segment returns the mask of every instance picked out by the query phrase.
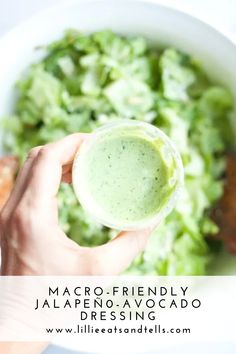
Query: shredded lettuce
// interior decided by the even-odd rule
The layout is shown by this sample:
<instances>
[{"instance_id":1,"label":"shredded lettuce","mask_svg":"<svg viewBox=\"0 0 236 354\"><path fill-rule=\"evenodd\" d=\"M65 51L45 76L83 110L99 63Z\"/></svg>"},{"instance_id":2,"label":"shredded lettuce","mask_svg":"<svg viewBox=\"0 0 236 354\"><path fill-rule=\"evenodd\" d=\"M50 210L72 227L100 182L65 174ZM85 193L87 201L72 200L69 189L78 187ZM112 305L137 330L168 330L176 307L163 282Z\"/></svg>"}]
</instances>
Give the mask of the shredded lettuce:
<instances>
[{"instance_id":1,"label":"shredded lettuce","mask_svg":"<svg viewBox=\"0 0 236 354\"><path fill-rule=\"evenodd\" d=\"M212 248L206 237L216 233L218 229L209 216L211 208L223 193L222 174L225 167L224 154L232 139L228 116L232 108L232 98L230 92L223 87L210 82L198 62L192 57L173 48L161 50L149 46L144 38L124 38L108 30L88 35L69 29L61 39L42 49L47 52L41 61L31 66L17 84L18 99L14 108L14 116L4 119L4 126L7 133L5 141L7 148L23 160L31 147L41 145L78 131L88 132L113 119L127 118L147 121L163 129L175 143L182 157L185 170L185 186L175 211L162 222L152 236L145 251L137 257L126 272L140 274L183 275L206 275L208 265L212 257ZM98 224L80 207L70 185L62 185L59 194L60 223L68 236L82 245L94 246L104 243L114 236L115 232Z\"/></svg>"}]
</instances>

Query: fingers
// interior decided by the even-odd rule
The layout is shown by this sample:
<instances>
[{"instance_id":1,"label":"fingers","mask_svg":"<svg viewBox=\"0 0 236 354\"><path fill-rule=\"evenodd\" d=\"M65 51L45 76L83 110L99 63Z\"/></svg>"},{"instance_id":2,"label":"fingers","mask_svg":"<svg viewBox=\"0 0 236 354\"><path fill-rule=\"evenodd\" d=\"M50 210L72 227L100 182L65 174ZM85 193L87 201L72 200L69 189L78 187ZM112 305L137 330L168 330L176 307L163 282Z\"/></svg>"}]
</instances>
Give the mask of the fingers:
<instances>
[{"instance_id":1,"label":"fingers","mask_svg":"<svg viewBox=\"0 0 236 354\"><path fill-rule=\"evenodd\" d=\"M117 237L108 243L104 245L97 247L93 249L93 265L94 269L93 273L99 275L115 275L119 274L126 269L137 255L142 251L143 251L147 243L148 239L152 232L154 228L150 228L150 229L134 231L124 231L120 233Z\"/></svg>"},{"instance_id":2,"label":"fingers","mask_svg":"<svg viewBox=\"0 0 236 354\"><path fill-rule=\"evenodd\" d=\"M71 168L74 157L83 141L88 138L87 134L76 133L66 137L60 141L37 148L32 151L20 172L13 192L5 208L10 211L19 206L17 215L19 216L19 210L27 216L33 211L33 215L40 219L40 215L46 217L46 221L54 220L52 224L46 222L46 225L57 225L57 215L56 198L61 180L71 183ZM77 268L84 271L86 265L89 274L104 275L114 275L120 273L129 266L132 261L145 247L148 239L153 229L146 229L137 231L121 232L115 239L104 245L91 249L84 249L73 243L73 251L75 255L76 263L78 259L83 266Z\"/></svg>"},{"instance_id":3,"label":"fingers","mask_svg":"<svg viewBox=\"0 0 236 354\"><path fill-rule=\"evenodd\" d=\"M37 203L41 204L51 200L56 197L62 177L64 176L66 181L70 181L70 176L69 169L76 153L82 143L88 135L86 134L77 133L66 137L54 143L46 145L41 148L35 160L28 180L26 193L28 197L33 197L35 205Z\"/></svg>"}]
</instances>

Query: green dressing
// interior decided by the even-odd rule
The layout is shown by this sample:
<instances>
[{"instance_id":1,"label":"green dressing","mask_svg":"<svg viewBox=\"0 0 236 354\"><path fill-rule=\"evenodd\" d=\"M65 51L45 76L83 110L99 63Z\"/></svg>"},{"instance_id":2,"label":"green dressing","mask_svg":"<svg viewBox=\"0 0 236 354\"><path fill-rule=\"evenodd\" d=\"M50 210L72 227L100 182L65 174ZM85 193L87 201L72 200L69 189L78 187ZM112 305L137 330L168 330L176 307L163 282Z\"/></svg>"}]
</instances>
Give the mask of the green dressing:
<instances>
[{"instance_id":1,"label":"green dressing","mask_svg":"<svg viewBox=\"0 0 236 354\"><path fill-rule=\"evenodd\" d=\"M103 214L105 213L107 218L120 223L139 222L156 215L167 201L175 186L170 186L170 180L173 173L173 161L167 165L162 152L163 143L160 138L155 139L151 139L143 134L132 131L122 132L119 131L108 134L101 139L88 150L86 156L86 160L83 167L83 175L92 200L103 209Z\"/></svg>"}]
</instances>

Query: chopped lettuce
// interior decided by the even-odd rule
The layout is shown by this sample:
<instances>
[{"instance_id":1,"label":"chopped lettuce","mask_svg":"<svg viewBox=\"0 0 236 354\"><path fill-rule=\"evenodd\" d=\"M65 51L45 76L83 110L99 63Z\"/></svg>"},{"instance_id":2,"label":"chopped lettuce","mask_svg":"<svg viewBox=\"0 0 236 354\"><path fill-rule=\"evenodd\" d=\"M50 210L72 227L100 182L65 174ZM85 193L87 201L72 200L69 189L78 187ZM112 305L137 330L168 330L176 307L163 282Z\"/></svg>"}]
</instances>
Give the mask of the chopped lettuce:
<instances>
[{"instance_id":1,"label":"chopped lettuce","mask_svg":"<svg viewBox=\"0 0 236 354\"><path fill-rule=\"evenodd\" d=\"M150 111L153 105L153 95L148 85L139 80L136 80L131 78L117 80L111 84L105 89L104 93L115 110L117 114L121 117L132 118L141 119L144 114Z\"/></svg>"},{"instance_id":2,"label":"chopped lettuce","mask_svg":"<svg viewBox=\"0 0 236 354\"><path fill-rule=\"evenodd\" d=\"M229 124L228 116L232 108L232 99L230 93L223 87L211 83L197 61L188 55L173 48L162 50L149 47L144 37L125 38L110 31L103 31L88 35L73 30L66 32L64 37L44 48L46 55L40 62L31 66L26 75L21 78L17 85L18 97L14 110L14 116L5 119L4 126L7 132L5 142L9 150L24 159L29 149L36 145L41 145L77 131L89 132L110 120L124 118L143 120L150 122L164 130L174 142L181 154L185 170L185 186L174 212L166 218L152 235L145 251L137 257L126 272L138 274L184 275L201 275L207 273L207 267L212 257L212 248L206 237L217 232L217 227L209 217L210 209L223 193L222 175L225 165L224 152L232 140L232 131ZM92 246L102 244L117 233L96 223L79 205L70 186L62 184L59 194L60 223L67 235L80 244Z\"/></svg>"},{"instance_id":3,"label":"chopped lettuce","mask_svg":"<svg viewBox=\"0 0 236 354\"><path fill-rule=\"evenodd\" d=\"M189 97L188 88L196 82L196 76L194 70L189 64L189 58L180 53L173 49L166 49L162 54L160 60L161 75L161 79L163 94L166 99L177 101L188 101Z\"/></svg>"}]
</instances>

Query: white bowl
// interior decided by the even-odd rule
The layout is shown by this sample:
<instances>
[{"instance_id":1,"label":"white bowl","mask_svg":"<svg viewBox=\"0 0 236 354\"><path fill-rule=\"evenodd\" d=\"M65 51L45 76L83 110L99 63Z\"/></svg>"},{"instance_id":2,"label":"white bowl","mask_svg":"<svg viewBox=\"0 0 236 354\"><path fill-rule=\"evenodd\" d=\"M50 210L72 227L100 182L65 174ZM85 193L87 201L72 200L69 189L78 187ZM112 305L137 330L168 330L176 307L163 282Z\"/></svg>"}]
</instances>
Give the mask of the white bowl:
<instances>
[{"instance_id":1,"label":"white bowl","mask_svg":"<svg viewBox=\"0 0 236 354\"><path fill-rule=\"evenodd\" d=\"M15 82L29 64L39 59L39 53L33 49L38 45L49 43L62 35L64 29L73 27L85 31L95 31L101 29L108 28L125 35L135 35L140 34L158 45L168 45L176 47L192 55L200 60L209 76L218 82L223 84L229 88L233 94L236 102L236 46L231 40L210 26L199 20L178 10L166 7L150 1L126 0L67 0L24 23L4 36L0 41L0 117L10 113L14 99L12 88ZM227 255L222 255L216 265L218 274L236 274L236 259ZM76 340L65 344L72 349L78 349L99 352L96 341L89 341L84 349L79 346ZM147 348L145 340L145 347L137 347L133 344L132 352L145 352L152 348ZM127 352L127 348L123 348L120 342L119 352ZM103 346L103 353L112 351ZM236 118L232 119L236 132ZM0 146L0 152L4 152Z\"/></svg>"}]
</instances>

